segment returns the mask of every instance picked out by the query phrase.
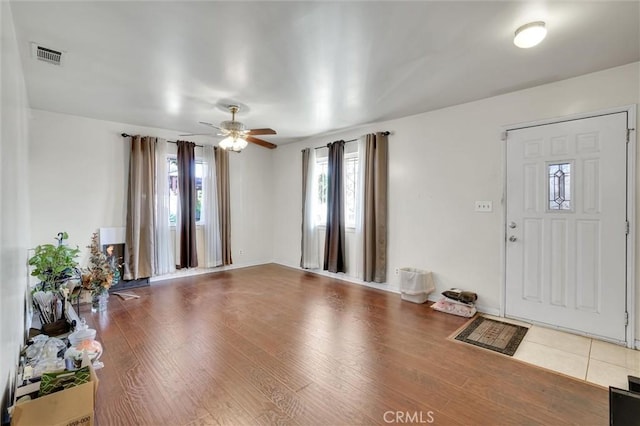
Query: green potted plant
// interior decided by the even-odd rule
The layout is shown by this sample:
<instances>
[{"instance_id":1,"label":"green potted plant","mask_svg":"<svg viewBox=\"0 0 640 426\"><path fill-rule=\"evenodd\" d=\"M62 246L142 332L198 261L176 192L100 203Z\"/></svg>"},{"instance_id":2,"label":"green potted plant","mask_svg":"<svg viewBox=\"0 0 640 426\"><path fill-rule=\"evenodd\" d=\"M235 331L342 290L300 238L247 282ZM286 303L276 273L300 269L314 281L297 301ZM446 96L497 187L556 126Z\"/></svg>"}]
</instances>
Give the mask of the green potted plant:
<instances>
[{"instance_id":1,"label":"green potted plant","mask_svg":"<svg viewBox=\"0 0 640 426\"><path fill-rule=\"evenodd\" d=\"M60 232L56 238L57 244L46 244L35 247L33 256L27 261L33 268L31 275L36 277L41 281L33 289L31 295L34 307L39 315L43 331L48 334L58 334L68 331L68 325L64 317L65 293L60 290L72 277L79 277L77 258L80 252L78 247L73 248L63 244L63 241L68 238L67 232Z\"/></svg>"}]
</instances>

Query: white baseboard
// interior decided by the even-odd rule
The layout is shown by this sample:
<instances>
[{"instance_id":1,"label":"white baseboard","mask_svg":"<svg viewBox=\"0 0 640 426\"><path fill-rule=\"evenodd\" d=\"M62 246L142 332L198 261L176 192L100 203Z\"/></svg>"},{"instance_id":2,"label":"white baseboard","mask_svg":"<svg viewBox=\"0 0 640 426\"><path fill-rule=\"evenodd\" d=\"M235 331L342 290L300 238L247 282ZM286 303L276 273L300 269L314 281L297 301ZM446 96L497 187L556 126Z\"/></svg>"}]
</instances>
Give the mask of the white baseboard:
<instances>
[{"instance_id":1,"label":"white baseboard","mask_svg":"<svg viewBox=\"0 0 640 426\"><path fill-rule=\"evenodd\" d=\"M491 315L498 317L500 317L500 310L497 308L485 307L487 306L476 304L476 308L479 312Z\"/></svg>"},{"instance_id":2,"label":"white baseboard","mask_svg":"<svg viewBox=\"0 0 640 426\"><path fill-rule=\"evenodd\" d=\"M234 264L225 266L209 268L191 268L180 270L178 270L174 273L151 277L149 279L149 284L156 282L180 278L200 275L213 273L217 273L235 269L245 268L250 267L273 263L272 261L258 261L242 264Z\"/></svg>"},{"instance_id":3,"label":"white baseboard","mask_svg":"<svg viewBox=\"0 0 640 426\"><path fill-rule=\"evenodd\" d=\"M360 285L380 290L398 294L400 293L400 289L398 287L384 283L366 282L360 279L341 273L334 273L317 269L304 269L299 266L276 261L273 262L273 263L294 269L327 277Z\"/></svg>"}]
</instances>

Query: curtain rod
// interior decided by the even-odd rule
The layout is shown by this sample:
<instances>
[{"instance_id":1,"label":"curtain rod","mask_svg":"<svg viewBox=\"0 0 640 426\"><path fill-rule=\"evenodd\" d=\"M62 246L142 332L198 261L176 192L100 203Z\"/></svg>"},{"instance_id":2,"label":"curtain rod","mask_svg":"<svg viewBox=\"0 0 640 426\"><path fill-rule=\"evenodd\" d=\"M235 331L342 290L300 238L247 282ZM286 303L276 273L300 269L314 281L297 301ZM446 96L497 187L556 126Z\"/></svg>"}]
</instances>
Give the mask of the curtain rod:
<instances>
[{"instance_id":1,"label":"curtain rod","mask_svg":"<svg viewBox=\"0 0 640 426\"><path fill-rule=\"evenodd\" d=\"M125 133L121 133L121 136L124 137L132 137L132 135ZM167 140L166 142L168 143L177 144L177 141L173 141ZM199 144L195 144L196 147L204 147L204 146Z\"/></svg>"},{"instance_id":2,"label":"curtain rod","mask_svg":"<svg viewBox=\"0 0 640 426\"><path fill-rule=\"evenodd\" d=\"M359 140L361 138L355 138L357 139L353 139L349 140L343 142L345 143L349 143L354 142ZM325 148L326 148L331 144L326 144L328 145L316 147L314 148L315 150ZM384 132L379 132L386 136L390 135L392 133L389 131L382 131Z\"/></svg>"}]
</instances>

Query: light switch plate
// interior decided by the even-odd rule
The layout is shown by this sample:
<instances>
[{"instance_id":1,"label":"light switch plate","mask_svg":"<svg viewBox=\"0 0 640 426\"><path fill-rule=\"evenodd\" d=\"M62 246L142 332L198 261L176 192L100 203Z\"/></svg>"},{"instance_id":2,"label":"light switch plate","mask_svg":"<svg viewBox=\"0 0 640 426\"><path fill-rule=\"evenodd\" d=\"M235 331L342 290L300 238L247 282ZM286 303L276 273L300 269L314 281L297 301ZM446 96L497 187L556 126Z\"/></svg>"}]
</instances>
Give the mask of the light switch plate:
<instances>
[{"instance_id":1,"label":"light switch plate","mask_svg":"<svg viewBox=\"0 0 640 426\"><path fill-rule=\"evenodd\" d=\"M475 201L475 211L478 212L492 212L492 201Z\"/></svg>"}]
</instances>

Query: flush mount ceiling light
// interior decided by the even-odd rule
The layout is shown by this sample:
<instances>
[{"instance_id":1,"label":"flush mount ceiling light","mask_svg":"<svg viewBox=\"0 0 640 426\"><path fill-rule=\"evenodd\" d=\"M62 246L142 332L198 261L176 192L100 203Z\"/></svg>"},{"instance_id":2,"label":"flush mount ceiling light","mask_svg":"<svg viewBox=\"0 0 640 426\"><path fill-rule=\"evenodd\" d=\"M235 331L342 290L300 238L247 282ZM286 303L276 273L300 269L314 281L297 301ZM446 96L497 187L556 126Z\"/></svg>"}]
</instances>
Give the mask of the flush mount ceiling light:
<instances>
[{"instance_id":1,"label":"flush mount ceiling light","mask_svg":"<svg viewBox=\"0 0 640 426\"><path fill-rule=\"evenodd\" d=\"M520 48L529 48L537 45L544 39L547 33L545 22L539 21L528 23L520 27L515 31L514 44Z\"/></svg>"}]
</instances>

